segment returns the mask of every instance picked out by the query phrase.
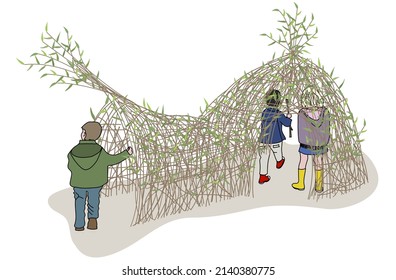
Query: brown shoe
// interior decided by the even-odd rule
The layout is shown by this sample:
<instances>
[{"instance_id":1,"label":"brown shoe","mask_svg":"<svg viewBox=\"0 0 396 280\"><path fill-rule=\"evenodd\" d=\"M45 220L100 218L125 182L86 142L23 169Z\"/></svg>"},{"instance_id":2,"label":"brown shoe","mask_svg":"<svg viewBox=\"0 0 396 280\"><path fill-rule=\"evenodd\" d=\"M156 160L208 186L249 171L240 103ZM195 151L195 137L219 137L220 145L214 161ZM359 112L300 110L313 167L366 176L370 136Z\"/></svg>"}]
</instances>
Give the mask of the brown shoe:
<instances>
[{"instance_id":1,"label":"brown shoe","mask_svg":"<svg viewBox=\"0 0 396 280\"><path fill-rule=\"evenodd\" d=\"M88 220L87 229L94 230L98 229L97 228L97 219L95 218L89 218Z\"/></svg>"},{"instance_id":2,"label":"brown shoe","mask_svg":"<svg viewBox=\"0 0 396 280\"><path fill-rule=\"evenodd\" d=\"M75 227L75 231L84 231L84 227Z\"/></svg>"}]
</instances>

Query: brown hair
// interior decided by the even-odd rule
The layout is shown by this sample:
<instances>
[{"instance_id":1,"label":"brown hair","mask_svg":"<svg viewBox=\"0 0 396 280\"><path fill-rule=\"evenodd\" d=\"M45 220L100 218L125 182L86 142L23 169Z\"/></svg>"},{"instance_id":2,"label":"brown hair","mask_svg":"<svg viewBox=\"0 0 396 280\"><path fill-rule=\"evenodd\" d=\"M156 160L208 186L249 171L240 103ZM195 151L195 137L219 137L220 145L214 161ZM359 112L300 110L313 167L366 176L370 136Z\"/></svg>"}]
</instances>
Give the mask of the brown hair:
<instances>
[{"instance_id":1,"label":"brown hair","mask_svg":"<svg viewBox=\"0 0 396 280\"><path fill-rule=\"evenodd\" d=\"M86 133L86 140L96 140L100 137L102 130L102 126L97 122L92 121L85 123L82 127L83 131L84 129Z\"/></svg>"}]
</instances>

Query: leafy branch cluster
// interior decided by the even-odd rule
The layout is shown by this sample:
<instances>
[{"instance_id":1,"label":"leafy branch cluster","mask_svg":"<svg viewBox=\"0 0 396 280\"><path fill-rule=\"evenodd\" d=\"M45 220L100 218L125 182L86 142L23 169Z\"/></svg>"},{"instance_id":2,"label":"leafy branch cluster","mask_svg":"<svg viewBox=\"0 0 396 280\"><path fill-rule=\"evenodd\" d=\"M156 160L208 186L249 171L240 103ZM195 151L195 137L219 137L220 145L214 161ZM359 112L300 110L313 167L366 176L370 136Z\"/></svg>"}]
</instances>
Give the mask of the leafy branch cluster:
<instances>
[{"instance_id":1,"label":"leafy branch cluster","mask_svg":"<svg viewBox=\"0 0 396 280\"><path fill-rule=\"evenodd\" d=\"M33 53L30 57L34 57L34 61L29 63L24 63L21 59L16 59L23 65L28 66L28 71L33 67L40 67L38 72L43 72L40 78L47 77L52 77L54 81L51 83L50 88L51 87L57 84L67 86L65 91L69 90L72 86L80 86L94 89L98 89L99 71L95 76L88 68L90 61L85 62L83 58L84 54L84 50L81 49L79 44L74 40L72 35L70 35L68 29L64 27L65 34L66 38L62 40L61 32L55 37L48 32L48 24L45 25L45 33L41 33L41 43L42 41L41 51Z\"/></svg>"},{"instance_id":2,"label":"leafy branch cluster","mask_svg":"<svg viewBox=\"0 0 396 280\"><path fill-rule=\"evenodd\" d=\"M282 19L277 21L282 24L281 28L276 28L280 33L277 40L272 33L264 33L260 35L264 36L269 38L271 42L269 46L273 45L276 43L278 44L288 51L290 55L304 53L310 53L306 50L306 46L312 46L310 41L317 38L318 29L313 22L314 20L314 15L312 14L309 21L305 15L303 19L301 19L301 12L299 9L298 4L294 3L296 10L295 14L292 15L284 10L274 9L273 11L277 12L281 15Z\"/></svg>"}]
</instances>

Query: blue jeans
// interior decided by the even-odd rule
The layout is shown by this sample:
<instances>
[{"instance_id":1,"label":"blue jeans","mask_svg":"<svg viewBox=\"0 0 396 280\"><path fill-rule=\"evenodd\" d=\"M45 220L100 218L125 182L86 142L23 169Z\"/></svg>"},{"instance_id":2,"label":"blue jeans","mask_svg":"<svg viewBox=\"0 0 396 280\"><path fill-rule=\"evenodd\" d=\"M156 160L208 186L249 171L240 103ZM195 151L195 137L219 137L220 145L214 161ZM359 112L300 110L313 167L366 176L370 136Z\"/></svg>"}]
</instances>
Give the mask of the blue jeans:
<instances>
[{"instance_id":1,"label":"blue jeans","mask_svg":"<svg viewBox=\"0 0 396 280\"><path fill-rule=\"evenodd\" d=\"M75 208L75 225L74 223L75 228L81 228L85 226L85 208L86 202L88 199L88 218L99 218L99 212L100 192L102 187L92 188L80 188L74 187Z\"/></svg>"}]
</instances>

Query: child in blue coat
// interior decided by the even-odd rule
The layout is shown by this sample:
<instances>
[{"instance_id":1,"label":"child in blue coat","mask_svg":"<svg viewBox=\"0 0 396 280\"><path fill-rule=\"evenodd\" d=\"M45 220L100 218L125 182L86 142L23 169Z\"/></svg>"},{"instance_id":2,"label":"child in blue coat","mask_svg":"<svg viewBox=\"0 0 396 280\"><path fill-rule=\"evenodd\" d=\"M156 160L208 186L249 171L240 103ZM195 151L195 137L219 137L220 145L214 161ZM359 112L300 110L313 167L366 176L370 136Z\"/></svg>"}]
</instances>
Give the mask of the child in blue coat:
<instances>
[{"instance_id":1,"label":"child in blue coat","mask_svg":"<svg viewBox=\"0 0 396 280\"><path fill-rule=\"evenodd\" d=\"M282 126L291 127L291 115L289 114L286 116L278 109L281 102L281 93L277 90L271 90L266 97L266 103L268 107L262 112L261 119L261 130L259 142L260 142L259 151L259 171L260 175L258 183L263 184L271 179L268 175L268 167L271 151L276 160L276 168L280 169L283 165L285 161L282 148L283 142L286 138L283 133Z\"/></svg>"}]
</instances>

